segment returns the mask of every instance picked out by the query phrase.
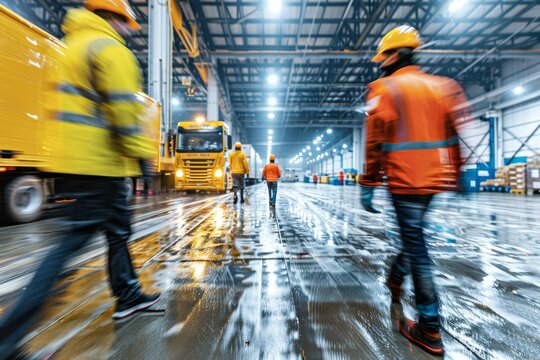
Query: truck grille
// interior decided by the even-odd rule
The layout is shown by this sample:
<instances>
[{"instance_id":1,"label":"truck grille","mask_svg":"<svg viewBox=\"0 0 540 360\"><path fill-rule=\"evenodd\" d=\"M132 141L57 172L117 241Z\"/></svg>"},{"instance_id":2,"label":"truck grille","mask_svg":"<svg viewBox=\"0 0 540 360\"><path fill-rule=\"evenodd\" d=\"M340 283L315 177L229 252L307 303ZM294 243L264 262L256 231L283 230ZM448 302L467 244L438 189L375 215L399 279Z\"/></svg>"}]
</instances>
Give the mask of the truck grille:
<instances>
[{"instance_id":1,"label":"truck grille","mask_svg":"<svg viewBox=\"0 0 540 360\"><path fill-rule=\"evenodd\" d=\"M187 182L192 183L196 183L201 184L206 183L210 183L212 179L212 173L214 165L214 160L210 159L184 159L183 164L185 171L185 175Z\"/></svg>"}]
</instances>

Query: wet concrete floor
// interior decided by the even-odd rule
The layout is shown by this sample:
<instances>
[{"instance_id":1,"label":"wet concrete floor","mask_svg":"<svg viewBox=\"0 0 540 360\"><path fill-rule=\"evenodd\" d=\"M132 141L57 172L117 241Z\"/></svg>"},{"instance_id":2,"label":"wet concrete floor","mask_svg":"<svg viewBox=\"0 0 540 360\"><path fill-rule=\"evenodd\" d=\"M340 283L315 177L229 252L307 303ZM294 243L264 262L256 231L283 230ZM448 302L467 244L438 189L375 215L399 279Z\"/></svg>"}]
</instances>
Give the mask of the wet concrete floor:
<instances>
[{"instance_id":1,"label":"wet concrete floor","mask_svg":"<svg viewBox=\"0 0 540 360\"><path fill-rule=\"evenodd\" d=\"M163 299L149 311L118 323L110 319L115 305L107 284L103 237L98 237L71 261L33 332L24 339L31 352L38 358L52 354L53 359L425 359L432 358L407 342L394 328L399 316L414 317L413 296L408 282L402 308L391 307L388 292L383 285L389 263L399 243L392 207L385 192L377 192L375 203L383 212L377 216L360 210L359 187L300 184L280 184L276 211L269 209L265 185L250 188L248 203L233 205L230 195L171 196L142 201L135 205L134 234L131 249L145 291L163 291ZM540 359L540 290L537 284L540 277L540 198L494 194L480 194L468 197L442 195L436 198L428 217L428 235L444 319L443 338L449 359ZM58 237L62 230L55 218L33 224L0 228L0 312L12 303L46 250Z\"/></svg>"}]
</instances>

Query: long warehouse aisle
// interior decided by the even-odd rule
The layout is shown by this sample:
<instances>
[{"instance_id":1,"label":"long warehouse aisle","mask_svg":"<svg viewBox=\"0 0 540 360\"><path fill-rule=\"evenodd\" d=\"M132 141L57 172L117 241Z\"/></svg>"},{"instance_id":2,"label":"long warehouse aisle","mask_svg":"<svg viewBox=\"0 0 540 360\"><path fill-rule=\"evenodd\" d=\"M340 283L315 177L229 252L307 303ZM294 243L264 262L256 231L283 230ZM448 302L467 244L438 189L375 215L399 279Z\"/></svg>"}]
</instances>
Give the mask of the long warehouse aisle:
<instances>
[{"instance_id":1,"label":"long warehouse aisle","mask_svg":"<svg viewBox=\"0 0 540 360\"><path fill-rule=\"evenodd\" d=\"M136 205L135 228L131 252L145 290L161 290L164 298L148 311L119 322L110 319L115 306L108 287L104 248L99 238L77 255L54 293L37 327L25 339L26 345L36 358L71 359L378 359L430 359L430 355L409 344L396 329L397 320L403 316L414 317L412 291L408 282L402 308L390 305L390 297L384 283L390 259L396 252L399 241L389 200L383 191L376 193L375 204L383 213L374 216L360 209L360 187L280 183L276 210L268 206L266 185L249 188L247 204L232 205L231 195L212 196L170 197ZM435 275L442 304L443 334L447 359L535 359L540 351L540 307L537 282L540 275L539 223L534 219L540 208L531 198L493 194L467 196L441 195L434 202L427 220L431 255L435 262ZM0 261L0 280L5 290L0 299L0 309L5 309L29 275L17 270L17 258L25 259L24 270L31 269L57 231L54 220L24 226L26 236L18 235L15 226L0 229L1 240L14 239L11 250L3 252ZM21 257L23 251L31 251L35 257Z\"/></svg>"}]
</instances>

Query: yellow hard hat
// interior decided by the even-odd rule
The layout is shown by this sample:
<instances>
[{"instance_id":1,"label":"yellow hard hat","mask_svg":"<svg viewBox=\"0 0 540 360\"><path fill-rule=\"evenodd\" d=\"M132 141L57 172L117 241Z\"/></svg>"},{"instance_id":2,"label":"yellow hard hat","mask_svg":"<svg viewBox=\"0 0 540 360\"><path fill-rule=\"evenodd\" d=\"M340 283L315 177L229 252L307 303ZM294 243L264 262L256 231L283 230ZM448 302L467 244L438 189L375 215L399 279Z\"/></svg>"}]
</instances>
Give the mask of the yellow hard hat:
<instances>
[{"instance_id":1,"label":"yellow hard hat","mask_svg":"<svg viewBox=\"0 0 540 360\"><path fill-rule=\"evenodd\" d=\"M84 0L84 6L88 11L103 10L107 11L123 16L126 20L126 21L132 29L137 31L141 29L141 27L136 20L136 16L133 10L130 6L127 0Z\"/></svg>"},{"instance_id":2,"label":"yellow hard hat","mask_svg":"<svg viewBox=\"0 0 540 360\"><path fill-rule=\"evenodd\" d=\"M383 53L389 50L407 47L414 49L418 48L422 43L419 32L415 28L411 26L406 25L402 25L393 29L387 33L379 43L377 51L377 55L370 60L373 62L383 62L384 58Z\"/></svg>"},{"instance_id":3,"label":"yellow hard hat","mask_svg":"<svg viewBox=\"0 0 540 360\"><path fill-rule=\"evenodd\" d=\"M239 150L240 148L241 150L242 144L240 142L236 142L235 145L235 149Z\"/></svg>"},{"instance_id":4,"label":"yellow hard hat","mask_svg":"<svg viewBox=\"0 0 540 360\"><path fill-rule=\"evenodd\" d=\"M271 161L275 161L275 156L276 155L272 154L269 156L269 160Z\"/></svg>"}]
</instances>

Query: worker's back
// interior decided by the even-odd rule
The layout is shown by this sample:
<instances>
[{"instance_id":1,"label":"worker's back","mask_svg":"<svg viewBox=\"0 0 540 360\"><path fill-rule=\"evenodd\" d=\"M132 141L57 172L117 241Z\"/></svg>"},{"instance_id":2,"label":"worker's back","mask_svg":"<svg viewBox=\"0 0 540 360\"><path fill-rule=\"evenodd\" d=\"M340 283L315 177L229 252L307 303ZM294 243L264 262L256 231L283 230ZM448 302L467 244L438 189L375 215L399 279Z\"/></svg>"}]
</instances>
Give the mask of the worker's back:
<instances>
[{"instance_id":1,"label":"worker's back","mask_svg":"<svg viewBox=\"0 0 540 360\"><path fill-rule=\"evenodd\" d=\"M249 168L245 154L240 150L235 150L231 155L230 153L229 159L231 171L232 174L245 174L249 173Z\"/></svg>"},{"instance_id":2,"label":"worker's back","mask_svg":"<svg viewBox=\"0 0 540 360\"><path fill-rule=\"evenodd\" d=\"M448 78L434 76L424 73L416 66L408 66L397 71L389 77L380 79L370 85L371 89L368 103L373 107L369 109L368 127L375 146L379 146L384 154L381 166L386 172L391 191L395 193L433 193L454 187L460 163L459 154L459 141L456 129L454 109L465 100L460 87L456 82ZM373 160L377 156L376 152L368 152L368 161Z\"/></svg>"},{"instance_id":3,"label":"worker's back","mask_svg":"<svg viewBox=\"0 0 540 360\"><path fill-rule=\"evenodd\" d=\"M122 37L103 19L91 12L83 9L73 9L68 12L63 27L66 36L65 40L68 47L60 68L59 83L55 85L58 101L53 110L56 120L48 126L51 154L62 164L53 164L47 170L53 172L65 172L73 174L116 177L133 176L139 174L138 159L151 158L154 154L150 141L141 134L138 122L143 109L142 101L136 94L140 87L140 72L134 56L125 46Z\"/></svg>"},{"instance_id":4,"label":"worker's back","mask_svg":"<svg viewBox=\"0 0 540 360\"><path fill-rule=\"evenodd\" d=\"M267 182L277 182L280 177L281 177L281 173L278 165L274 163L269 163L264 167L262 175L263 179L266 179Z\"/></svg>"}]
</instances>

